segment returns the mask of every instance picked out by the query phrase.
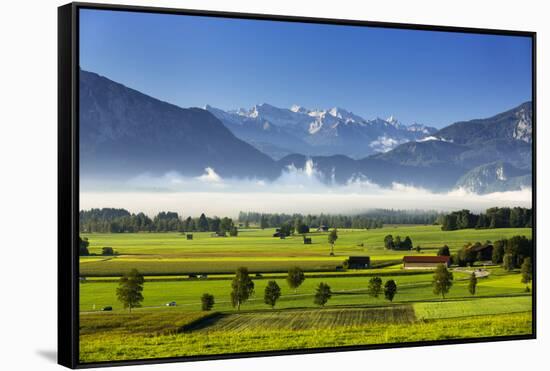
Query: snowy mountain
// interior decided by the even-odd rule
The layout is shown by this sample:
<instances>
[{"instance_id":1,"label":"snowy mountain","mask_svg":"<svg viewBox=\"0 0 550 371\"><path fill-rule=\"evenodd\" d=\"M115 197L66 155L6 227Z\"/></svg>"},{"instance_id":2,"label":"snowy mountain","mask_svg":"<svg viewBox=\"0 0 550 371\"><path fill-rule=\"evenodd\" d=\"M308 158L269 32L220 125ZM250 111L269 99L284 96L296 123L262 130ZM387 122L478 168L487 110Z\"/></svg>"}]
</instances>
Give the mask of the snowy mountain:
<instances>
[{"instance_id":1,"label":"snowy mountain","mask_svg":"<svg viewBox=\"0 0 550 371\"><path fill-rule=\"evenodd\" d=\"M179 107L159 100L91 72L80 70L80 179L127 179L145 174L157 176L173 172L186 176L198 177L208 169L223 178L275 180L290 168L298 170L312 168L316 177L327 184L340 185L356 181L366 181L385 187L392 187L394 183L416 186L433 191L446 191L459 188L478 193L516 190L532 187L532 106L530 102L491 117L456 123L438 131L420 124L404 125L394 118L367 120L344 109L312 110L297 106L286 109L264 104L247 110L225 111L207 105L204 109Z\"/></svg>"},{"instance_id":2,"label":"snowy mountain","mask_svg":"<svg viewBox=\"0 0 550 371\"><path fill-rule=\"evenodd\" d=\"M435 128L415 123L408 126L401 123L394 117L386 119L377 118L373 119L366 119L345 109L337 107L326 109L309 109L295 104L290 109L277 107L264 103L248 109L225 111L208 105L204 107L221 121L230 130L239 138L250 143L277 160L291 153L300 153L311 156L341 154L357 159L376 153L389 151L398 145L410 141L418 140L437 132Z\"/></svg>"}]
</instances>

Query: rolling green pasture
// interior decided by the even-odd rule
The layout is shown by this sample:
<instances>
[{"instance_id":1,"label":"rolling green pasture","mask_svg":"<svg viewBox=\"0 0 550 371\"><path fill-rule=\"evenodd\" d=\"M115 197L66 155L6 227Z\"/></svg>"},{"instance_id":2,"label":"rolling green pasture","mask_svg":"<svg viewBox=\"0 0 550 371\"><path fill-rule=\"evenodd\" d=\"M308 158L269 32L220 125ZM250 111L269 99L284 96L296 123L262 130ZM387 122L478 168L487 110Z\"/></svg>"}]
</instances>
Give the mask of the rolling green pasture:
<instances>
[{"instance_id":1,"label":"rolling green pasture","mask_svg":"<svg viewBox=\"0 0 550 371\"><path fill-rule=\"evenodd\" d=\"M332 271L351 255L369 255L374 263L398 261L405 255L416 254L416 252L387 251L383 246L384 236L388 234L411 237L415 246L420 245L425 254L435 254L438 248L446 244L454 251L469 242L493 240L519 235L531 236L531 228L517 228L477 230L441 231L439 226L388 226L381 229L363 230L340 229L334 257L328 255L330 247L327 241L327 233L313 233L309 234L313 241L313 245L304 245L301 236L292 236L283 240L271 237L275 230L269 229L263 230L257 229L241 230L238 237L211 237L210 232L194 233L194 239L188 241L183 234L175 233L82 234L90 241L90 253L100 254L103 247L113 247L119 255L112 257L102 257L94 256L81 258L80 274L84 276L120 276L134 267L147 275L179 275L187 273L231 273L241 266L247 266L251 272L284 272L291 266L298 266L307 271Z\"/></svg>"}]
</instances>

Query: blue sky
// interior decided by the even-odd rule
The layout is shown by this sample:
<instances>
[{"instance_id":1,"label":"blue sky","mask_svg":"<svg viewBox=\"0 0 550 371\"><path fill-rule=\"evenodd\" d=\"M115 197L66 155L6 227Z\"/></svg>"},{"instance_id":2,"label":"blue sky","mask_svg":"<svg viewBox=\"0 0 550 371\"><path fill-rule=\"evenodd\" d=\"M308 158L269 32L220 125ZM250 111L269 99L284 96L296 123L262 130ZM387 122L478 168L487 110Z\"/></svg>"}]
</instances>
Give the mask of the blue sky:
<instances>
[{"instance_id":1,"label":"blue sky","mask_svg":"<svg viewBox=\"0 0 550 371\"><path fill-rule=\"evenodd\" d=\"M394 116L406 124L416 122L441 127L456 121L491 116L531 99L531 40L523 37L461 34L455 33L246 20L95 10L80 10L80 64L82 69L95 72L154 97L184 107L211 105L225 109L246 108L265 102L282 107L298 104L310 108L342 107L367 118Z\"/></svg>"}]
</instances>

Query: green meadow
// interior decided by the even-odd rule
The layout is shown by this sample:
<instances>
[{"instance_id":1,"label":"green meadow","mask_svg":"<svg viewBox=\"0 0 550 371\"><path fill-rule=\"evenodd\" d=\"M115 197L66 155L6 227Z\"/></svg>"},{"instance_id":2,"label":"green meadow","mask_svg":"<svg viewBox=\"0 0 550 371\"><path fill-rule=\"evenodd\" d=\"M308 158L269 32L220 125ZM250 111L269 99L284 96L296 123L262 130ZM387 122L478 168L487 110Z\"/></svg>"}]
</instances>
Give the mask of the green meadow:
<instances>
[{"instance_id":1,"label":"green meadow","mask_svg":"<svg viewBox=\"0 0 550 371\"><path fill-rule=\"evenodd\" d=\"M361 230L340 230L334 256L329 256L330 247L327 241L327 233L311 233L307 235L312 238L312 245L304 245L301 236L290 236L285 239L273 238L274 229L251 229L239 231L238 237L212 237L210 232L193 233L193 240L186 240L185 235L180 233L131 233L109 234L81 234L90 240L90 253L100 254L103 247L113 247L119 255L113 257L99 258L95 256L81 258L80 273L84 276L119 276L134 268L147 275L175 275L189 273L233 273L239 266L245 266L252 272L286 272L289 266L298 266L307 271L334 271L349 255L369 255L373 263L400 261L404 255L416 254L416 252L388 251L384 249L383 240L387 234L411 237L415 246L420 246L422 254L435 255L438 248L446 244L453 252L468 243L492 241L519 235L531 236L531 228L511 228L501 229L442 231L439 226L389 226L381 229Z\"/></svg>"},{"instance_id":2,"label":"green meadow","mask_svg":"<svg viewBox=\"0 0 550 371\"><path fill-rule=\"evenodd\" d=\"M80 283L80 358L84 362L232 353L466 338L531 334L532 328L532 299L522 283L519 271L507 272L497 266L476 267L453 270L453 286L444 299L433 294L432 283L433 272L429 270L403 270L400 261L404 255L435 255L438 248L446 244L453 253L467 243L493 241L518 235L531 236L531 229L525 228L443 231L437 226L387 226L381 229L363 230L339 230L334 256L330 256L326 233L309 233L314 243L304 246L301 236L291 236L284 239L274 238L272 229L240 229L238 237L212 237L210 233L194 233L193 241L178 233L82 234L89 239L92 256L80 258L80 275L87 278ZM116 299L118 277L135 267L145 275L142 308L135 308L130 314ZM255 292L239 311L232 307L230 298L231 280L237 267L246 267L251 271ZM397 285L397 292L392 303L381 296L373 297L368 294L369 279L377 275L385 282L391 278ZM422 251L399 252L384 250L383 239L387 234L409 236ZM275 280L281 288L281 296L273 310L263 302L263 294L268 280ZM373 269L343 270L339 268L348 256L370 256ZM292 290L286 282L286 271L295 265L304 269L306 279L298 289ZM322 282L329 284L333 295L325 306L321 308L313 303L315 289ZM489 271L488 277L479 278L476 295L468 292L468 280L474 268ZM200 298L205 292L215 296L215 304L212 312L202 312ZM114 256L100 256L103 247L111 247L118 253ZM190 273L208 275L203 278L189 278ZM177 302L175 307L166 307L168 302ZM110 305L113 311L100 311ZM338 336L344 328L347 336Z\"/></svg>"}]
</instances>

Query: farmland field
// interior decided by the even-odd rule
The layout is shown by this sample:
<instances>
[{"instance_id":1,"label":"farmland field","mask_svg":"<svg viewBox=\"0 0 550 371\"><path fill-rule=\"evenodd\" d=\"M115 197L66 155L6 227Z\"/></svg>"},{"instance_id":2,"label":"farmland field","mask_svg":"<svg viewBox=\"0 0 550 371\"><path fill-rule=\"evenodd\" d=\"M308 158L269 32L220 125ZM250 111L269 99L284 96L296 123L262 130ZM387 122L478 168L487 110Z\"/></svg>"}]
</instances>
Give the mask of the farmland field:
<instances>
[{"instance_id":1,"label":"farmland field","mask_svg":"<svg viewBox=\"0 0 550 371\"><path fill-rule=\"evenodd\" d=\"M92 256L81 257L80 274L84 278L80 285L80 357L84 362L291 349L497 336L530 334L532 330L531 293L526 291L519 270L508 271L493 265L454 269L453 286L444 299L433 293L432 282L433 272L429 270L403 270L400 263L404 255L435 255L438 248L445 244L454 252L469 242L492 241L517 235L531 236L530 228L443 231L437 226L387 226L381 229L367 230L340 230L334 256L330 256L326 233L310 233L313 245L304 245L301 237L274 238L272 229L252 229L240 231L238 237L213 237L208 233L194 233L193 241L178 233L82 234L89 239ZM126 311L116 297L119 276L136 267L145 277L142 308ZM247 267L252 273L254 293L237 312L230 301L231 281L237 267ZM369 279L378 275L383 281L394 280L399 288L391 303L382 296L374 297L368 294ZM383 239L388 234L411 237L415 246L421 245L421 252L384 250ZM270 309L263 301L264 288L271 279L281 287L281 295L274 309ZM370 256L373 268L356 270L340 268L348 256ZM322 282L329 284L333 295L323 309L313 303L315 289ZM295 290L286 283L286 270L299 265L305 272L305 282ZM479 278L475 296L468 292L468 280L474 269L483 269L487 275ZM200 298L205 292L215 296L213 312L202 312ZM111 247L118 253L113 256L100 256L103 247ZM168 302L177 302L175 307L166 307ZM347 336L338 336L345 327ZM188 274L208 274L200 278ZM108 305L113 311L101 312Z\"/></svg>"},{"instance_id":2,"label":"farmland field","mask_svg":"<svg viewBox=\"0 0 550 371\"><path fill-rule=\"evenodd\" d=\"M113 247L119 255L99 260L96 256L81 258L80 275L89 276L114 276L121 275L133 268L138 268L145 275L174 275L186 273L232 273L240 266L246 266L251 272L285 272L289 266L298 266L308 271L332 271L351 255L369 255L374 262L398 261L412 252L389 251L384 249L383 242L384 236L388 234L404 236L410 235L415 245L421 246L423 253L434 255L438 248L446 244L453 252L469 242L504 239L516 235L531 236L531 228L517 228L474 230L462 230L443 232L439 226L389 226L381 229L363 230L340 230L339 237L334 256L329 256L329 245L327 241L327 233L311 233L312 245L304 245L301 236L292 236L282 240L272 237L273 229L252 229L239 231L239 237L212 237L210 232L194 233L193 240L186 240L182 233L132 233L110 234L81 234L90 240L90 253L101 254L101 249L106 246Z\"/></svg>"},{"instance_id":3,"label":"farmland field","mask_svg":"<svg viewBox=\"0 0 550 371\"><path fill-rule=\"evenodd\" d=\"M290 329L263 329L259 331L255 328L238 331L226 331L196 332L147 336L138 334L128 335L114 331L99 331L95 333L85 333L81 335L80 348L80 357L83 362L153 358L232 353L247 351L262 351L300 349L355 345L360 344L366 345L374 344L486 337L493 336L526 335L532 332L532 321L530 313L525 313L490 315L454 318L451 322L444 319L403 324L387 323L369 323L365 325L346 327L346 336L341 336L341 329L304 329L300 330Z\"/></svg>"}]
</instances>

